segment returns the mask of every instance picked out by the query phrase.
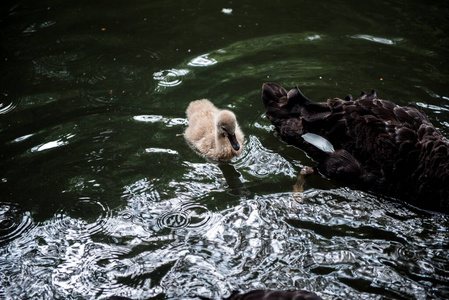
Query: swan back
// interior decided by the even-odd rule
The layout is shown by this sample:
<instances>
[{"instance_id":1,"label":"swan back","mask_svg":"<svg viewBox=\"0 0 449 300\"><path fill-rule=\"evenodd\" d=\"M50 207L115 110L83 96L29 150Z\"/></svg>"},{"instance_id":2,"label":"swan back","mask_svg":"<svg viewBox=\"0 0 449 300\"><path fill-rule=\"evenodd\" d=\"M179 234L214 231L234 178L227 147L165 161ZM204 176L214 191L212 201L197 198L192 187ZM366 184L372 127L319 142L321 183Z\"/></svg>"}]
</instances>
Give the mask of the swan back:
<instances>
[{"instance_id":1,"label":"swan back","mask_svg":"<svg viewBox=\"0 0 449 300\"><path fill-rule=\"evenodd\" d=\"M349 96L344 99L336 98L330 99L326 102L314 102L304 96L297 87L289 91L274 83L267 83L263 85L262 99L266 108L266 116L274 125L283 140L302 149L318 162L318 171L326 176L357 185L364 189L403 199L412 204L420 207L449 213L449 142L431 123L423 112L412 106L400 106L390 101L379 99L375 90L370 94L363 93L356 100Z\"/></svg>"}]
</instances>

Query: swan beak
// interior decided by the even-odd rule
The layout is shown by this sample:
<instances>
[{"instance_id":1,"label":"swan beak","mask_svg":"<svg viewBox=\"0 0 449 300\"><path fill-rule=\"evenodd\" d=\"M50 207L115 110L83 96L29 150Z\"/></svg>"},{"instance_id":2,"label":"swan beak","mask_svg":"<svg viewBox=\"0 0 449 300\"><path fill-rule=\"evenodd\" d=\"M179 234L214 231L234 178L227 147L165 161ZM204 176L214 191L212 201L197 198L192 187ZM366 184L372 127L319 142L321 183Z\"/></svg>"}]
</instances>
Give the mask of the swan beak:
<instances>
[{"instance_id":1,"label":"swan beak","mask_svg":"<svg viewBox=\"0 0 449 300\"><path fill-rule=\"evenodd\" d=\"M228 138L234 150L237 151L240 149L240 146L236 138L235 134L231 135L228 135Z\"/></svg>"}]
</instances>

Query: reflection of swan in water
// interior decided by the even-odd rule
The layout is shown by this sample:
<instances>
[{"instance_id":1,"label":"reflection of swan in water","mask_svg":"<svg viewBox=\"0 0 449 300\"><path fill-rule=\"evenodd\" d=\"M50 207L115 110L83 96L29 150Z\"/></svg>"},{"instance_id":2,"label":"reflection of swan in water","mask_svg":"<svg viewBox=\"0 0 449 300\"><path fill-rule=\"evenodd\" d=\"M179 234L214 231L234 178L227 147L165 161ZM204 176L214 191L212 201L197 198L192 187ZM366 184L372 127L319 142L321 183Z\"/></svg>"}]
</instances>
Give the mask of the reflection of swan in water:
<instances>
[{"instance_id":1,"label":"reflection of swan in water","mask_svg":"<svg viewBox=\"0 0 449 300\"><path fill-rule=\"evenodd\" d=\"M228 110L220 110L213 105L209 100L204 99L194 101L190 103L186 111L189 124L184 133L184 137L192 146L196 150L207 157L216 160L222 160L227 161L240 154L243 149L244 136L238 124L234 113Z\"/></svg>"},{"instance_id":2,"label":"reflection of swan in water","mask_svg":"<svg viewBox=\"0 0 449 300\"><path fill-rule=\"evenodd\" d=\"M236 170L233 165L226 163L218 163L218 166L222 172L225 179L228 185L230 195L245 195L249 193L249 192L244 186L240 178L241 174L237 171Z\"/></svg>"}]
</instances>

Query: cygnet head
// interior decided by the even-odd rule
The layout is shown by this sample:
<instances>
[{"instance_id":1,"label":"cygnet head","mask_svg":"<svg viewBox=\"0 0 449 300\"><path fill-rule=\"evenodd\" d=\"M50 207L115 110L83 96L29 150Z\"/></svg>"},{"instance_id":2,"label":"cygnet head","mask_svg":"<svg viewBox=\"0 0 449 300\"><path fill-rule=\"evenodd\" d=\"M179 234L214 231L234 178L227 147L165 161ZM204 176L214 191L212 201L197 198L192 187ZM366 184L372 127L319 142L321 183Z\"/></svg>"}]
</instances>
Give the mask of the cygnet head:
<instances>
[{"instance_id":1,"label":"cygnet head","mask_svg":"<svg viewBox=\"0 0 449 300\"><path fill-rule=\"evenodd\" d=\"M222 110L216 115L215 120L216 127L217 131L219 134L228 138L234 150L237 151L240 149L240 146L235 135L236 126L237 126L236 118L233 112L232 112L228 110Z\"/></svg>"}]
</instances>

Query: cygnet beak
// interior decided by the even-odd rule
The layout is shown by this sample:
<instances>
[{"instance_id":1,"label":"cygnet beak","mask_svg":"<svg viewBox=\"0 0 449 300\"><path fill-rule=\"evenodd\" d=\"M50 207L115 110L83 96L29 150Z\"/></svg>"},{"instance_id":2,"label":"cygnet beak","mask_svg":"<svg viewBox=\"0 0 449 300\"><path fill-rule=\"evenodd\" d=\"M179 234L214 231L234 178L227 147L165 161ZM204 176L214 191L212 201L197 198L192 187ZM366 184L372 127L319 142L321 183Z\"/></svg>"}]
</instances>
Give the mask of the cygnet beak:
<instances>
[{"instance_id":1,"label":"cygnet beak","mask_svg":"<svg viewBox=\"0 0 449 300\"><path fill-rule=\"evenodd\" d=\"M235 134L232 135L228 134L227 136L234 150L237 151L240 149L240 146L236 138Z\"/></svg>"}]
</instances>

